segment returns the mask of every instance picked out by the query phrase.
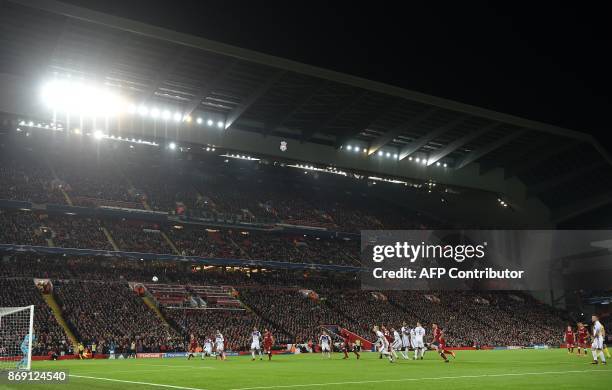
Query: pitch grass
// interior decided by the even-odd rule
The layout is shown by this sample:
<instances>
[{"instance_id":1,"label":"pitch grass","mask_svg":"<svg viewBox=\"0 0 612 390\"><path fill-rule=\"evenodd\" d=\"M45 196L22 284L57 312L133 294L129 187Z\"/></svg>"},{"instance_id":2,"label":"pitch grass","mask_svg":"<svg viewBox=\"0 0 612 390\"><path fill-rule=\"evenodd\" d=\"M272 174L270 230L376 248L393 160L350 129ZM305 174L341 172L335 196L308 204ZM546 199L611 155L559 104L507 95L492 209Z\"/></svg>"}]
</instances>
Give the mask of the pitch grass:
<instances>
[{"instance_id":1,"label":"pitch grass","mask_svg":"<svg viewBox=\"0 0 612 390\"><path fill-rule=\"evenodd\" d=\"M420 389L480 389L596 389L600 390L612 388L612 366L590 365L591 355L580 357L569 355L564 349L548 350L457 351L457 359L446 364L433 352L429 351L423 361L410 361L400 360L394 365L372 353L364 353L359 361L352 356L350 360L344 361L339 353L335 353L332 360L324 360L319 354L287 355L274 356L273 361L251 361L250 356L229 357L227 361L172 359L104 360L44 362L34 362L33 369L68 369L71 375L69 384L27 386L36 389L168 389L206 389L211 390L248 389L252 390L279 389L405 389L410 387ZM26 386L13 386L8 388L23 388Z\"/></svg>"}]
</instances>

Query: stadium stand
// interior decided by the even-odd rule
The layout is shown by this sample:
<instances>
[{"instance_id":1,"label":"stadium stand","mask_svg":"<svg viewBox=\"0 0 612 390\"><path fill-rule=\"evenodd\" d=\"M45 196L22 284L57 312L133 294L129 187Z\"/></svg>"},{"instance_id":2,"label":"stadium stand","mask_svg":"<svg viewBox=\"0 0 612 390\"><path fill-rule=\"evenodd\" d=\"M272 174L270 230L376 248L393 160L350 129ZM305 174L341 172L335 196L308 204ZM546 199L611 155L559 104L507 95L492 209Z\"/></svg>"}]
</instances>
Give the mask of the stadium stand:
<instances>
[{"instance_id":1,"label":"stadium stand","mask_svg":"<svg viewBox=\"0 0 612 390\"><path fill-rule=\"evenodd\" d=\"M0 278L0 307L7 307L28 306L33 304L35 306L34 319L34 329L36 337L36 342L33 349L33 355L48 355L52 350L59 355L68 354L72 354L73 348L62 327L58 324L56 319L51 310L44 301L38 288L31 278Z\"/></svg>"},{"instance_id":2,"label":"stadium stand","mask_svg":"<svg viewBox=\"0 0 612 390\"><path fill-rule=\"evenodd\" d=\"M95 342L105 351L112 350L128 352L131 342L136 342L137 352L184 351L183 340L175 330L166 326L142 301L129 287L125 282L81 281L73 280L69 281L54 282L56 296L67 320L80 340L88 344Z\"/></svg>"}]
</instances>

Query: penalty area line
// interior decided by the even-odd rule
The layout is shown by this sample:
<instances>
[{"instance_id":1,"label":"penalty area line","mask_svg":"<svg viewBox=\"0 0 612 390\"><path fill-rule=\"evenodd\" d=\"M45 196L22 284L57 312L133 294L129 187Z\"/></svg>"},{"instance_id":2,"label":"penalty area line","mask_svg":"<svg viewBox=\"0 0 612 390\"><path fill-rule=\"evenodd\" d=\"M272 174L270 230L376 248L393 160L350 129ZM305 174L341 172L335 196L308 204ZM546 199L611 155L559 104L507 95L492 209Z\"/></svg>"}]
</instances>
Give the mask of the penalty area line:
<instances>
[{"instance_id":1,"label":"penalty area line","mask_svg":"<svg viewBox=\"0 0 612 390\"><path fill-rule=\"evenodd\" d=\"M143 385L147 386L156 387L176 389L183 390L205 390L207 389L201 388L186 387L182 386L151 383L145 382L124 380L108 378L97 377L80 375L69 374L69 378L80 378L96 380L114 382L122 383Z\"/></svg>"},{"instance_id":2,"label":"penalty area line","mask_svg":"<svg viewBox=\"0 0 612 390\"><path fill-rule=\"evenodd\" d=\"M489 378L519 376L544 375L552 375L574 373L592 373L596 372L607 373L612 373L612 370L606 370L590 369L588 370L576 370L556 371L538 372L516 373L494 374L470 375L453 376L433 377L411 378L389 379L358 381L335 382L304 384L283 385L263 386L250 387L234 388L229 390L260 390L269 389L292 388L322 387L325 386L354 385L374 383L405 382L411 382L433 380L466 379Z\"/></svg>"}]
</instances>

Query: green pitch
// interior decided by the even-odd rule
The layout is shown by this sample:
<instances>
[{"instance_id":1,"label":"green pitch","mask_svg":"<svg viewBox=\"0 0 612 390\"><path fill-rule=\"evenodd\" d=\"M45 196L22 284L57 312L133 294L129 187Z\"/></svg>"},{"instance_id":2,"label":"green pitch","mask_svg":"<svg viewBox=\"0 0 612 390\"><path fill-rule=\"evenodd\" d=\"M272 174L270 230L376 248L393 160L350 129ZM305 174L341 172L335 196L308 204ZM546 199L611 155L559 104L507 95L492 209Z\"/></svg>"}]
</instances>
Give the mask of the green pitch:
<instances>
[{"instance_id":1,"label":"green pitch","mask_svg":"<svg viewBox=\"0 0 612 390\"><path fill-rule=\"evenodd\" d=\"M361 360L356 360L352 354L350 360L344 361L341 354L336 353L332 360L323 360L319 354L289 355L274 356L273 361L251 361L250 356L229 357L227 361L217 361L213 359L188 361L182 358L164 359L69 361L51 362L34 362L34 369L68 369L71 375L70 383L62 385L40 385L27 387L45 389L173 389L177 390L200 389L244 390L287 389L397 389L416 388L420 390L431 389L546 389L607 389L612 383L612 366L590 365L591 356L581 357L570 355L564 350L457 351L457 359L445 365L434 352L428 351L423 361L410 361L400 360L394 365L372 353L364 353ZM21 385L5 388L23 388Z\"/></svg>"}]
</instances>

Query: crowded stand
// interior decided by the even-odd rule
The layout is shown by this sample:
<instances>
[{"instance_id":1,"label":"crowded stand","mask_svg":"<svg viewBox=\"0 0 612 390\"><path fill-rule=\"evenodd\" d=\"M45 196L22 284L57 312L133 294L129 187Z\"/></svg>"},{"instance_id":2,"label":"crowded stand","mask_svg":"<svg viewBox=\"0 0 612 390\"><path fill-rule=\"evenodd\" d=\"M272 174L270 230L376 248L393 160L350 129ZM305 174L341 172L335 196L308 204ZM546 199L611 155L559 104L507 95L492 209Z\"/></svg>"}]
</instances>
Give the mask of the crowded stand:
<instances>
[{"instance_id":1,"label":"crowded stand","mask_svg":"<svg viewBox=\"0 0 612 390\"><path fill-rule=\"evenodd\" d=\"M0 210L0 243L41 246L46 246L47 244L40 229L40 222L37 216L29 212L13 212Z\"/></svg>"},{"instance_id":2,"label":"crowded stand","mask_svg":"<svg viewBox=\"0 0 612 390\"><path fill-rule=\"evenodd\" d=\"M429 292L407 291L378 292L358 290L358 284L348 275L341 279L330 274L315 278L300 272L261 272L233 271L219 267L199 270L195 263L137 261L124 259L51 257L40 259L30 254L2 258L0 277L3 283L16 283L7 278L20 277L32 284L26 299L37 293L31 277L52 278L55 295L68 322L81 341L88 343L95 341L105 351L126 349L134 341L139 351L181 350L189 332L211 337L217 326L222 329L233 348L245 350L252 326L272 328L284 342L305 343L316 341L322 325L339 325L367 339L372 340L371 325L380 322L389 327L399 328L404 321L412 327L419 321L426 326L437 321L445 332L449 346L478 347L504 345L530 346L544 343L553 345L560 344L559 331L569 321L566 315L539 302L527 294L507 292ZM180 288L186 299L191 296L205 297L200 286L234 286L239 293L236 298L251 311L222 308L188 307L162 310L175 330L166 327L130 288L127 281L141 281L153 292L156 285L173 289ZM161 299L164 294L154 294L163 306L169 304ZM42 326L52 320L48 311ZM37 303L46 308L45 303L37 299ZM154 276L161 281L151 283ZM6 301L6 305L19 303Z\"/></svg>"},{"instance_id":3,"label":"crowded stand","mask_svg":"<svg viewBox=\"0 0 612 390\"><path fill-rule=\"evenodd\" d=\"M321 325L348 325L348 319L318 300L317 296L308 290L253 288L240 289L240 299L259 315L272 321L292 336L295 343L300 344L305 344L309 342L316 342L321 331Z\"/></svg>"},{"instance_id":4,"label":"crowded stand","mask_svg":"<svg viewBox=\"0 0 612 390\"><path fill-rule=\"evenodd\" d=\"M24 155L20 155L14 151L8 150L5 145L0 144L0 184L0 199L5 199L23 201L30 201L36 203L57 203L61 204L65 203L65 199L59 189L59 185L53 178L52 173L44 161L36 157L34 151L27 149L23 150Z\"/></svg>"},{"instance_id":5,"label":"crowded stand","mask_svg":"<svg viewBox=\"0 0 612 390\"><path fill-rule=\"evenodd\" d=\"M55 246L59 247L89 249L113 250L112 246L103 232L99 221L94 219L86 218L79 218L66 216L62 217L58 216L53 217L42 220L43 229L48 229L52 240Z\"/></svg>"},{"instance_id":6,"label":"crowded stand","mask_svg":"<svg viewBox=\"0 0 612 390\"><path fill-rule=\"evenodd\" d=\"M44 301L42 297L42 293L34 283L33 279L17 278L4 279L0 278L0 307L16 307L34 305L34 331L36 335L36 342L33 346L33 354L38 355L48 355L52 353L59 355L72 354L73 348L68 338L49 307Z\"/></svg>"},{"instance_id":7,"label":"crowded stand","mask_svg":"<svg viewBox=\"0 0 612 390\"><path fill-rule=\"evenodd\" d=\"M247 351L251 343L251 331L256 328L263 332L265 327L273 331L279 343L286 343L291 340L283 333L275 329L272 325L256 315L246 310L225 310L183 309L168 309L163 311L166 317L173 324L185 334L196 336L198 340L213 339L217 330L221 331L225 339L225 345L228 350L237 351Z\"/></svg>"},{"instance_id":8,"label":"crowded stand","mask_svg":"<svg viewBox=\"0 0 612 390\"><path fill-rule=\"evenodd\" d=\"M321 174L253 162L203 161L166 156L162 164L158 155L101 148L94 153L85 146L68 159L60 154L41 153L35 158L12 153L10 158L2 156L0 199L64 205L60 210L0 211L0 244L10 244L135 252L129 259L115 252L106 256L27 253L4 255L0 263L0 285L5 289L22 292L24 300L37 305L38 353L46 354L52 350L67 353L70 349L64 333L33 284L31 290L18 284L34 278L51 278L62 313L80 342L97 345L101 352L141 352L184 351L190 333L201 339L212 337L217 329L224 333L229 350L248 350L252 328L271 329L278 343L316 343L323 325L339 325L371 341L373 323L399 328L405 320L412 327L419 321L426 327L439 322L450 346L478 347L504 345L560 344L559 332L568 318L526 294L510 293L361 291L357 273L299 269L295 271L225 265L220 259L255 260L314 265L360 267L360 252L358 236L339 232L357 232L363 229L420 229L443 225L440 221L384 199L380 186L335 174L332 179ZM231 286L240 293L230 305L208 305L203 286ZM142 283L160 307L170 327L129 287L128 282ZM200 257L210 261L204 263L188 258L161 261L141 258L140 253ZM10 293L2 294L2 307L24 304ZM88 207L88 212L69 212L65 204ZM407 191L401 185L388 191ZM142 215L157 217L144 222ZM102 215L100 210L117 212ZM140 217L132 217L135 208Z\"/></svg>"},{"instance_id":9,"label":"crowded stand","mask_svg":"<svg viewBox=\"0 0 612 390\"><path fill-rule=\"evenodd\" d=\"M68 281L54 282L54 291L66 319L79 339L86 344L96 343L102 351L114 350L128 352L133 342L136 347L135 352L159 352L184 350L183 340L174 329L165 325L129 287L127 283L117 282L83 281L72 280Z\"/></svg>"},{"instance_id":10,"label":"crowded stand","mask_svg":"<svg viewBox=\"0 0 612 390\"><path fill-rule=\"evenodd\" d=\"M321 227L335 230L355 232L365 228L420 228L437 224L435 220L405 208L400 204L390 204L380 197L386 191L377 191L377 186L370 187L347 177L336 176L330 179L324 175L299 175L296 169L273 167L253 162L252 167L209 160L206 164L196 161L166 158L161 161L143 152L98 148L89 150L90 145L82 145L80 150L70 150L70 158L58 151L37 150L37 158L24 158L15 149L0 170L5 185L0 191L0 199L4 199L66 204L67 199L62 195L63 190L72 204L87 207L109 206L136 209L148 208L169 213L225 221L229 220L263 223L285 223ZM401 196L403 189L398 187L396 194ZM22 148L31 152L24 155L35 153L31 148Z\"/></svg>"},{"instance_id":11,"label":"crowded stand","mask_svg":"<svg viewBox=\"0 0 612 390\"><path fill-rule=\"evenodd\" d=\"M133 252L151 253L172 254L173 250L162 235L159 225L143 223L136 221L120 221L110 220L105 222L105 226L110 233L119 249L124 251Z\"/></svg>"},{"instance_id":12,"label":"crowded stand","mask_svg":"<svg viewBox=\"0 0 612 390\"><path fill-rule=\"evenodd\" d=\"M169 230L168 235L175 245L182 256L194 256L214 258L245 258L237 246L232 244L230 236L231 232L221 231L214 229L178 229L174 228Z\"/></svg>"}]
</instances>

